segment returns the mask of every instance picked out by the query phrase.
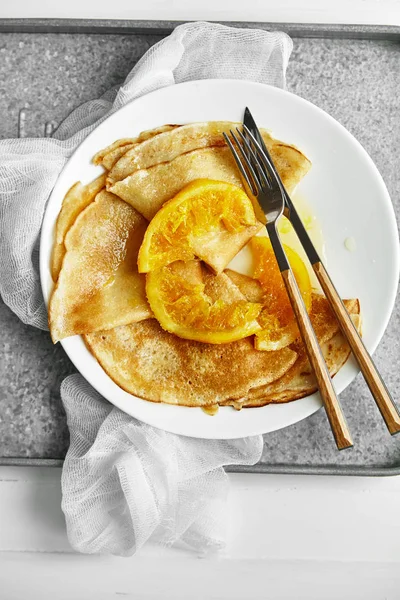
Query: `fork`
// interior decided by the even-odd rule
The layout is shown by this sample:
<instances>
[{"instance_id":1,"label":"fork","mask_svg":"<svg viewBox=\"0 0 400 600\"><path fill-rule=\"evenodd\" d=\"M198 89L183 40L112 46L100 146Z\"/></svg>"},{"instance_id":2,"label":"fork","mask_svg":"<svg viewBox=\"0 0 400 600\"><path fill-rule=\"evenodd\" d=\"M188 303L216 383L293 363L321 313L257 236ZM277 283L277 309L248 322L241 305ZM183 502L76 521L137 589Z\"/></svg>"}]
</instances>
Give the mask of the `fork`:
<instances>
[{"instance_id":1,"label":"fork","mask_svg":"<svg viewBox=\"0 0 400 600\"><path fill-rule=\"evenodd\" d=\"M352 441L345 417L335 390L318 341L305 306L299 289L278 234L277 227L277 222L284 210L284 194L283 187L276 177L271 169L270 162L261 146L246 126L243 127L245 134L238 128L229 131L234 143L224 132L224 138L230 149L237 165L255 200L255 211L257 216L265 224L290 301L298 324L299 330L305 346L309 360L313 369L328 418L338 449L352 448Z\"/></svg>"},{"instance_id":2,"label":"fork","mask_svg":"<svg viewBox=\"0 0 400 600\"><path fill-rule=\"evenodd\" d=\"M309 260L323 291L331 306L360 368L389 431L392 435L400 432L400 413L387 388L377 368L367 350L360 336L314 246L290 198L283 185L259 130L249 109L246 107L244 117L244 123L254 136L260 145L269 161L269 165L275 177L279 181L284 192L284 199L285 203L284 214L292 224Z\"/></svg>"}]
</instances>

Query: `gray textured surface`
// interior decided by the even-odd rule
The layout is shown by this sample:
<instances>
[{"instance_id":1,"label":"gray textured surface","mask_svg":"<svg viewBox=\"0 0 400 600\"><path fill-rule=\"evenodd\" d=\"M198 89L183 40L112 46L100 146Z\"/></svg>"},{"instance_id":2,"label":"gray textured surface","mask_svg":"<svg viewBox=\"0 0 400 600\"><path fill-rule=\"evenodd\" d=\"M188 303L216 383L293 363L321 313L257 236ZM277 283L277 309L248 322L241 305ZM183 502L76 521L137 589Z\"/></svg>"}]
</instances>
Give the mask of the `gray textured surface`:
<instances>
[{"instance_id":1,"label":"gray textured surface","mask_svg":"<svg viewBox=\"0 0 400 600\"><path fill-rule=\"evenodd\" d=\"M25 135L43 135L45 122L60 121L75 107L120 82L143 52L159 38L152 36L45 34L0 34L0 112L8 117L0 122L0 137L16 137L19 109L26 108ZM341 122L358 138L370 154L384 177L399 216L400 180L397 165L397 154L400 143L399 100L400 74L398 67L400 47L391 43L301 39L296 41L288 72L288 86L290 90L314 102ZM72 368L61 348L53 347L47 334L25 326L0 303L0 456L62 457L69 441L59 395L59 383ZM356 446L350 451L339 453L335 450L325 416L322 411L295 426L265 436L265 449L263 461L274 464L307 464L400 465L400 439L389 436L364 383L360 377L341 395ZM400 353L400 311L398 302L390 325L376 354L376 360L392 390L398 394L400 379L398 368Z\"/></svg>"},{"instance_id":2,"label":"gray textured surface","mask_svg":"<svg viewBox=\"0 0 400 600\"><path fill-rule=\"evenodd\" d=\"M375 162L385 181L394 204L398 221L400 217L400 177L398 169L398 149L400 145L400 97L400 72L398 68L400 56L400 45L382 42L318 40L296 40L287 75L289 90L313 102L330 114L341 123L359 140ZM322 410L308 419L289 428L265 436L265 448L262 461L273 463L309 464L320 465L329 464L400 465L400 436L391 438L363 379L361 374L340 396L354 439L354 448L338 453L332 445L328 423ZM400 304L398 295L396 306L386 333L375 354L374 358L391 390L399 399L400 385Z\"/></svg>"},{"instance_id":3,"label":"gray textured surface","mask_svg":"<svg viewBox=\"0 0 400 600\"><path fill-rule=\"evenodd\" d=\"M28 34L0 34L0 115L0 138L17 137L19 112L25 108L24 136L43 136L46 122L60 122L75 108L87 100L97 97L116 84L120 84L138 59L158 38L154 36L83 35L55 34L42 35ZM35 457L58 458L64 456L68 445L68 432L59 392L60 382L68 374L75 370L59 344L54 347L47 333L23 325L0 300L0 457Z\"/></svg>"}]
</instances>

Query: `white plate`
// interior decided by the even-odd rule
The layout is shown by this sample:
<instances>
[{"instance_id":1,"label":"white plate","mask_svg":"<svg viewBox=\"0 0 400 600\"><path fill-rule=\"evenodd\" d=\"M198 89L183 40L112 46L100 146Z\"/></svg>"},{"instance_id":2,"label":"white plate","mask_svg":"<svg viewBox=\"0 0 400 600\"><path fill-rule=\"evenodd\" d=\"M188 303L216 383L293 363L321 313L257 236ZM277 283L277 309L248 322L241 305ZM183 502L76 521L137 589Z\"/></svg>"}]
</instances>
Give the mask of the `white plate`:
<instances>
[{"instance_id":1,"label":"white plate","mask_svg":"<svg viewBox=\"0 0 400 600\"><path fill-rule=\"evenodd\" d=\"M91 165L91 158L97 151L120 137L129 137L163 124L218 120L241 121L245 105L249 106L258 124L271 130L275 137L298 146L312 160L312 169L298 187L320 222L325 238L329 271L342 297L357 297L361 300L364 339L368 349L374 351L386 328L395 300L399 271L398 236L393 208L383 180L367 153L345 128L316 106L286 91L256 83L230 80L205 80L184 83L158 90L127 105L105 121L88 136L72 156L58 179L48 203L42 229L40 255L40 271L44 297L47 303L52 285L49 266L55 223L64 195L71 185L78 180L87 183L98 175L102 168ZM62 341L63 347L74 364L91 385L113 404L141 421L178 434L207 438L234 438L273 431L301 420L317 411L321 405L318 393L291 403L237 411L227 406L211 418L199 409L151 403L137 398L120 389L106 374L87 349L79 335ZM333 379L338 393L345 389L359 371L351 359ZM343 242L349 235L356 239L356 252L347 251Z\"/></svg>"}]
</instances>

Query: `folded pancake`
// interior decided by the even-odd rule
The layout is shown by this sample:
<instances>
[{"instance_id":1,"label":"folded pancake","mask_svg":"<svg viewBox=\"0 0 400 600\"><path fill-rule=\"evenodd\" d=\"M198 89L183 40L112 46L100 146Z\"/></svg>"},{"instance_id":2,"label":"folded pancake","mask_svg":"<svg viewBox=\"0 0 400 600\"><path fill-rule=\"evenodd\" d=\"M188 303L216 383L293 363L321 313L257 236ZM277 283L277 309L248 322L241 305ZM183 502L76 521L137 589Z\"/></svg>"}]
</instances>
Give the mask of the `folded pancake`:
<instances>
[{"instance_id":1,"label":"folded pancake","mask_svg":"<svg viewBox=\"0 0 400 600\"><path fill-rule=\"evenodd\" d=\"M140 133L137 138L137 142L140 143L145 141L158 135L175 129L181 126L177 124L166 124L149 130L145 130Z\"/></svg>"},{"instance_id":2,"label":"folded pancake","mask_svg":"<svg viewBox=\"0 0 400 600\"><path fill-rule=\"evenodd\" d=\"M231 280L237 287L246 299L251 302L258 302L262 303L264 293L261 285L258 280L235 271L227 268L224 272Z\"/></svg>"},{"instance_id":3,"label":"folded pancake","mask_svg":"<svg viewBox=\"0 0 400 600\"><path fill-rule=\"evenodd\" d=\"M135 138L124 138L117 140L113 143L100 151L93 157L94 164L100 164L108 170L110 170L119 159L136 145L149 139L161 133L169 131L179 126L176 125L164 125L154 129L141 132L140 135Z\"/></svg>"},{"instance_id":4,"label":"folded pancake","mask_svg":"<svg viewBox=\"0 0 400 600\"><path fill-rule=\"evenodd\" d=\"M55 243L53 247L51 262L51 273L54 282L57 281L65 253L64 239L67 232L74 222L81 211L85 209L94 199L97 194L105 185L106 174L104 174L93 181L86 185L83 185L79 182L75 183L69 190L64 198L61 209L56 222Z\"/></svg>"},{"instance_id":5,"label":"folded pancake","mask_svg":"<svg viewBox=\"0 0 400 600\"><path fill-rule=\"evenodd\" d=\"M106 372L121 388L134 395L150 401L189 406L212 406L230 398L241 398L248 395L250 389L278 379L295 363L298 354L289 348L274 352L260 352L255 350L251 338L246 338L229 344L217 345L201 343L183 339L162 330L155 318L142 322L101 332L93 333L83 336L86 344Z\"/></svg>"},{"instance_id":6,"label":"folded pancake","mask_svg":"<svg viewBox=\"0 0 400 600\"><path fill-rule=\"evenodd\" d=\"M109 171L119 159L129 150L134 147L137 142L137 138L123 138L118 140L113 143L100 151L93 157L92 162L97 165L101 165Z\"/></svg>"},{"instance_id":7,"label":"folded pancake","mask_svg":"<svg viewBox=\"0 0 400 600\"><path fill-rule=\"evenodd\" d=\"M148 222L132 207L103 189L95 199L78 217L65 237L66 252L58 280L50 300L49 309L49 322L51 334L54 343L68 336L109 329L148 318L152 316L145 294L145 277L137 272L137 255Z\"/></svg>"},{"instance_id":8,"label":"folded pancake","mask_svg":"<svg viewBox=\"0 0 400 600\"><path fill-rule=\"evenodd\" d=\"M317 391L317 383L306 354L305 348L302 342L299 340L289 347L297 353L297 359L293 366L279 379L266 385L251 389L248 395L239 400L234 398L227 401L223 405L231 405L238 409L245 407L257 407L272 403L283 403L305 397ZM350 349L347 342L339 329L338 323L325 297L315 294L313 298L313 302L310 317L331 376L335 375L346 362L350 354ZM353 320L359 332L361 333L360 305L358 300L344 300L345 305Z\"/></svg>"},{"instance_id":9,"label":"folded pancake","mask_svg":"<svg viewBox=\"0 0 400 600\"><path fill-rule=\"evenodd\" d=\"M146 169L162 163L170 162L179 156L198 149L209 147L225 147L226 145L223 135L240 124L229 122L216 122L193 123L179 127L156 136L132 148L116 163L109 173L107 181L109 186L124 179L136 171ZM277 168L281 171L292 170L293 162L301 162L309 167L309 162L300 151L273 138L267 131L262 129L261 133L266 144L271 153ZM202 177L209 176L203 173Z\"/></svg>"},{"instance_id":10,"label":"folded pancake","mask_svg":"<svg viewBox=\"0 0 400 600\"><path fill-rule=\"evenodd\" d=\"M178 156L197 149L214 146L225 146L223 132L228 133L234 124L230 122L205 122L203 123L190 123L171 131L167 131L132 148L114 165L108 176L109 185L121 180L137 170L144 169L163 163L169 162Z\"/></svg>"},{"instance_id":11,"label":"folded pancake","mask_svg":"<svg viewBox=\"0 0 400 600\"><path fill-rule=\"evenodd\" d=\"M170 162L157 165L153 167L136 171L131 175L109 187L110 191L129 203L150 221L165 202L176 195L183 187L194 180L204 178L231 183L243 187L238 169L229 148L225 147L211 147L193 151L179 156ZM290 192L300 181L307 172L310 166L308 159L297 150L291 147L280 144L276 144L271 150L272 157L280 174L286 189Z\"/></svg>"}]
</instances>

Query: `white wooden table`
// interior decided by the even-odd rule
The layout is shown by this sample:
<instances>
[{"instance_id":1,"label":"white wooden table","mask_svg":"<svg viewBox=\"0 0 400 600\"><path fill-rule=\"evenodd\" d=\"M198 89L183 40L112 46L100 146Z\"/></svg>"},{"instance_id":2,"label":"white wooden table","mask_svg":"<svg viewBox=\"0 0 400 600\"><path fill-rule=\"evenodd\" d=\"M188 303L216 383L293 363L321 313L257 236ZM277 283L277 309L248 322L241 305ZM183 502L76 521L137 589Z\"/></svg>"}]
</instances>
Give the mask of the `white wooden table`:
<instances>
[{"instance_id":1,"label":"white wooden table","mask_svg":"<svg viewBox=\"0 0 400 600\"><path fill-rule=\"evenodd\" d=\"M137 556L126 558L76 555L72 552L67 540L60 504L60 469L11 468L3 467L0 471L0 600L39 599L76 600L81 598L100 600L122 596L133 598L184 600L195 598L242 600L264 599L323 600L397 600L400 596L400 521L399 517L400 479L345 478L300 476L230 475L231 491L228 503L230 526L226 549L218 555L203 557L187 551L146 547Z\"/></svg>"},{"instance_id":2,"label":"white wooden table","mask_svg":"<svg viewBox=\"0 0 400 600\"><path fill-rule=\"evenodd\" d=\"M398 0L301 0L215 0L145 0L133 2L126 0L113 0L113 2L100 2L96 0L70 0L65 2L50 0L15 0L0 3L0 18L67 18L110 19L203 20L308 23L330 23L392 25L400 25L400 6Z\"/></svg>"}]
</instances>

